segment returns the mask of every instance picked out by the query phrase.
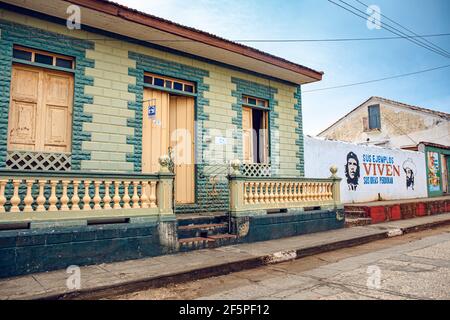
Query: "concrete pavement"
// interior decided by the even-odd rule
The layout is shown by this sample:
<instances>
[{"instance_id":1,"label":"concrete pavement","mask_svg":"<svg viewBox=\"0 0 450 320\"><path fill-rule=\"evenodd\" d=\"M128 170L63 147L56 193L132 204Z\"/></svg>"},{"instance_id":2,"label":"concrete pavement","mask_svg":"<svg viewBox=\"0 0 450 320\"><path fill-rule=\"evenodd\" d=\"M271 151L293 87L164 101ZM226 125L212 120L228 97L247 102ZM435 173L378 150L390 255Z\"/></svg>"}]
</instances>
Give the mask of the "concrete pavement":
<instances>
[{"instance_id":1,"label":"concrete pavement","mask_svg":"<svg viewBox=\"0 0 450 320\"><path fill-rule=\"evenodd\" d=\"M306 300L310 299L319 300L361 299L404 300L411 300L450 299L450 228L446 227L443 233L414 240L410 242L355 256L333 263L328 264L303 272L295 270L301 262L293 262L290 266L286 263L281 268L277 267L278 274L270 274L259 281L253 281L248 284L234 286L233 288L221 290L217 293L200 295L197 299L237 299ZM220 280L227 284L225 277ZM245 275L237 275L245 279Z\"/></svg>"},{"instance_id":2,"label":"concrete pavement","mask_svg":"<svg viewBox=\"0 0 450 320\"><path fill-rule=\"evenodd\" d=\"M342 229L275 240L195 251L151 258L84 267L80 268L81 289L67 289L67 279L71 276L64 270L55 271L5 279L0 279L0 299L74 298L96 298L109 295L115 295L167 284L203 278L256 267L295 259L313 254L356 245L404 233L446 224L450 224L450 213L407 220L396 221L375 225Z\"/></svg>"}]
</instances>

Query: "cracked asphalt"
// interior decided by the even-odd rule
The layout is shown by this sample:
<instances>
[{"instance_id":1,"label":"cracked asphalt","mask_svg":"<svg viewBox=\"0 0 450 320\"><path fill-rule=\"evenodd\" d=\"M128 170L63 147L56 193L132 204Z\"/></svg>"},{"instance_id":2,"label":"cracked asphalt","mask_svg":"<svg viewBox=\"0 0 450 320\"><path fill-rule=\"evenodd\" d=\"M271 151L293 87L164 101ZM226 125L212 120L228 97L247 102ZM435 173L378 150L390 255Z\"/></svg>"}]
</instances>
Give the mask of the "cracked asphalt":
<instances>
[{"instance_id":1,"label":"cracked asphalt","mask_svg":"<svg viewBox=\"0 0 450 320\"><path fill-rule=\"evenodd\" d=\"M115 297L114 299L289 299L438 299L450 299L450 226L438 228L373 242L355 247L343 249L282 263L234 273L165 287L146 290Z\"/></svg>"}]
</instances>

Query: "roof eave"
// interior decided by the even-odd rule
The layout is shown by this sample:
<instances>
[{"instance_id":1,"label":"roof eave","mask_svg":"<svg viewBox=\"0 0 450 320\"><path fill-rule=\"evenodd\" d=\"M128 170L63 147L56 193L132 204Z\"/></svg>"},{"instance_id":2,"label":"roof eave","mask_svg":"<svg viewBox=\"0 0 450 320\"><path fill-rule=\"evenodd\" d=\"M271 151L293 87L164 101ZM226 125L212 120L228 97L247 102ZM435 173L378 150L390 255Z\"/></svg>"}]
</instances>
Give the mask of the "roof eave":
<instances>
[{"instance_id":1,"label":"roof eave","mask_svg":"<svg viewBox=\"0 0 450 320\"><path fill-rule=\"evenodd\" d=\"M125 20L143 25L187 39L202 43L219 48L251 58L293 72L308 78L308 81L301 81L301 84L314 82L322 80L323 72L314 70L306 67L258 50L250 47L227 40L205 32L184 26L178 24L161 18L122 6L122 5L103 0L65 0L71 3L103 13L118 17Z\"/></svg>"}]
</instances>

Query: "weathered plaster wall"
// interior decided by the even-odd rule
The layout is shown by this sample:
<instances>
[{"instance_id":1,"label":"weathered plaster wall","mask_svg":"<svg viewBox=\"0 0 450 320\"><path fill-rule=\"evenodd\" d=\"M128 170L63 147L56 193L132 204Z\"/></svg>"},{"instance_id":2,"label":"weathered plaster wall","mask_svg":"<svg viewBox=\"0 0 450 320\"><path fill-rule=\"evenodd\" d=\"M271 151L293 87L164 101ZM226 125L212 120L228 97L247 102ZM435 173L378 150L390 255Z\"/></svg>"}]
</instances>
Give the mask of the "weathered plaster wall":
<instances>
[{"instance_id":1,"label":"weathered plaster wall","mask_svg":"<svg viewBox=\"0 0 450 320\"><path fill-rule=\"evenodd\" d=\"M375 147L370 147L336 141L324 140L305 136L305 177L330 177L329 169L333 164L338 167L338 176L342 178L341 185L341 202L346 203L354 203L372 201L376 201L380 198L384 200L405 199L427 197L426 167L424 153L404 150ZM358 184L355 190L351 190L347 181L345 167L347 163L347 155L351 152L355 153L359 162L359 173ZM413 167L414 181L413 187L407 187L404 167ZM393 170L395 165L397 171Z\"/></svg>"},{"instance_id":2,"label":"weathered plaster wall","mask_svg":"<svg viewBox=\"0 0 450 320\"><path fill-rule=\"evenodd\" d=\"M377 102L376 100L366 103L343 119L335 125L318 136L334 140L344 141L358 143L366 143L368 138L370 143L384 143L383 146L392 147L401 147L415 145L422 141L432 142L446 145L450 145L450 122L439 117L382 102ZM364 131L363 118L368 118L368 106L380 103L381 130Z\"/></svg>"}]
</instances>

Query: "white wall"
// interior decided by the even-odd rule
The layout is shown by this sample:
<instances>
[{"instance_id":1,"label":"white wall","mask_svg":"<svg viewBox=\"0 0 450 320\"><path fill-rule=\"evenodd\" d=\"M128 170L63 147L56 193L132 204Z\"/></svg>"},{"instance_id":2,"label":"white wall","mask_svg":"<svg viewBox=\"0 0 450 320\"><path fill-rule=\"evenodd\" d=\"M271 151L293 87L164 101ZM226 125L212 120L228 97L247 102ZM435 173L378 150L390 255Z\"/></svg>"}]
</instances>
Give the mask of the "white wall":
<instances>
[{"instance_id":1,"label":"white wall","mask_svg":"<svg viewBox=\"0 0 450 320\"><path fill-rule=\"evenodd\" d=\"M305 176L312 178L323 178L331 176L329 169L332 164L338 167L337 175L342 178L341 185L341 202L346 203L352 203L372 201L378 200L379 194L383 200L403 199L425 197L427 196L425 158L422 152L376 147L371 147L336 141L325 140L305 136ZM360 175L355 190L350 189L346 179L345 168L349 152L353 152L358 158ZM404 165L413 168L414 174L414 186L407 189L406 180L406 174L403 168Z\"/></svg>"}]
</instances>

